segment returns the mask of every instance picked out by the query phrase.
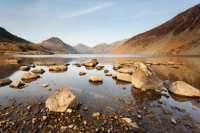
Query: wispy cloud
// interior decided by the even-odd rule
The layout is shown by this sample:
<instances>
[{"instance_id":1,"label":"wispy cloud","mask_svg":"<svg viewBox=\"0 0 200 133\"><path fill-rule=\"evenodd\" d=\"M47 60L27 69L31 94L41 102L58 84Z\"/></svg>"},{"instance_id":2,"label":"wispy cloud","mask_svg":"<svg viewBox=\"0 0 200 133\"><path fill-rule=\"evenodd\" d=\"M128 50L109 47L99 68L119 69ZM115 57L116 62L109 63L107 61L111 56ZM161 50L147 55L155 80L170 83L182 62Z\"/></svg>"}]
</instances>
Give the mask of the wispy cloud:
<instances>
[{"instance_id":1,"label":"wispy cloud","mask_svg":"<svg viewBox=\"0 0 200 133\"><path fill-rule=\"evenodd\" d=\"M76 11L66 14L59 16L59 18L65 19L70 18L77 17L93 13L100 10L107 8L113 5L115 3L108 2L110 3L103 3L103 4L90 7L77 11Z\"/></svg>"}]
</instances>

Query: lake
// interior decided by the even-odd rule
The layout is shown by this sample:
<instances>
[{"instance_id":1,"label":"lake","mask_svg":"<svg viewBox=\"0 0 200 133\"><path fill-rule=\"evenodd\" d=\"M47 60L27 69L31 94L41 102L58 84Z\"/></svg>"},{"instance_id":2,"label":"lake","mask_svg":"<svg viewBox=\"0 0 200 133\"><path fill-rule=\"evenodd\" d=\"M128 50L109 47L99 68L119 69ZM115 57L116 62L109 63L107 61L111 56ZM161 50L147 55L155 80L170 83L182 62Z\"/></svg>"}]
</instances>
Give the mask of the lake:
<instances>
[{"instance_id":1,"label":"lake","mask_svg":"<svg viewBox=\"0 0 200 133\"><path fill-rule=\"evenodd\" d=\"M99 112L106 115L117 113L117 114L135 119L144 132L196 132L200 131L200 100L195 98L187 98L173 95L166 91L164 96L151 91L145 93L133 87L131 83L122 82L105 75L104 70L106 70L113 71L113 65L120 63L132 63L136 61L153 62L152 68L163 81L168 80L172 82L178 80L184 80L196 87L200 88L199 56L164 56L130 55L54 55L19 55L16 57L21 59L21 64L26 65L34 63L39 68L43 68L45 71L38 80L29 83L22 89L15 89L5 86L0 88L0 104L2 109L6 107L9 108L11 105L18 106L43 102L59 88L66 88L71 90L78 98L81 104L82 105L87 107L88 109L87 113L81 113L86 119L91 120L90 115L94 112ZM12 80L19 80L24 72L19 69L19 65L0 63L0 78L8 78ZM103 70L87 69L84 66L78 67L74 63L82 63L91 58L97 58L100 64L104 66ZM68 70L60 73L53 73L48 71L48 65L55 64L63 64L69 63ZM90 76L98 76L103 78L103 84L93 84L88 81ZM171 61L175 62L179 65L173 68L165 63ZM79 75L80 70L86 72L86 75L82 76ZM171 124L171 119L176 119L176 124ZM47 88L43 87L44 84L48 84Z\"/></svg>"}]
</instances>

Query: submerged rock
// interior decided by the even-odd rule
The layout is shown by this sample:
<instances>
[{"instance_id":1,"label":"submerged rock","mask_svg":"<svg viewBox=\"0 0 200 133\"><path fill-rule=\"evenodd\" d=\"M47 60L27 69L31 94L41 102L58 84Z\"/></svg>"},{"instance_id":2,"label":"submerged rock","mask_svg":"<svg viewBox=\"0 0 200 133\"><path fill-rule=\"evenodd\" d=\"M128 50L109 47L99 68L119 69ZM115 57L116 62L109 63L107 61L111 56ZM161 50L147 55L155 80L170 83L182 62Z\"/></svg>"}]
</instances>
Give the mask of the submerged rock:
<instances>
[{"instance_id":1,"label":"submerged rock","mask_svg":"<svg viewBox=\"0 0 200 133\"><path fill-rule=\"evenodd\" d=\"M42 74L46 71L44 69L40 68L36 68L30 71L33 73L40 74Z\"/></svg>"},{"instance_id":2,"label":"submerged rock","mask_svg":"<svg viewBox=\"0 0 200 133\"><path fill-rule=\"evenodd\" d=\"M132 80L132 76L130 74L126 73L119 73L119 71L116 75L117 80L128 82L132 83L131 82Z\"/></svg>"},{"instance_id":3,"label":"submerged rock","mask_svg":"<svg viewBox=\"0 0 200 133\"><path fill-rule=\"evenodd\" d=\"M56 72L61 72L66 71L68 67L65 65L54 65L56 66L51 66L49 67L49 71Z\"/></svg>"},{"instance_id":4,"label":"submerged rock","mask_svg":"<svg viewBox=\"0 0 200 133\"><path fill-rule=\"evenodd\" d=\"M24 87L25 85L25 83L21 81L13 81L10 85L11 88L19 88L17 89Z\"/></svg>"},{"instance_id":5,"label":"submerged rock","mask_svg":"<svg viewBox=\"0 0 200 133\"><path fill-rule=\"evenodd\" d=\"M45 107L49 109L49 111L58 112L64 112L69 108L75 106L77 103L77 97L69 90L65 89L61 89L59 90L52 95L53 96L48 97L45 103Z\"/></svg>"},{"instance_id":6,"label":"submerged rock","mask_svg":"<svg viewBox=\"0 0 200 133\"><path fill-rule=\"evenodd\" d=\"M40 76L34 73L28 72L27 72L23 74L21 80L25 81L26 82L27 82L35 80L40 77Z\"/></svg>"},{"instance_id":7,"label":"submerged rock","mask_svg":"<svg viewBox=\"0 0 200 133\"><path fill-rule=\"evenodd\" d=\"M136 68L133 74L132 75L132 84L134 87L142 89L144 91L148 90L149 89L157 89L161 84L162 83L156 76L145 64L138 62L134 64L136 67Z\"/></svg>"},{"instance_id":8,"label":"submerged rock","mask_svg":"<svg viewBox=\"0 0 200 133\"><path fill-rule=\"evenodd\" d=\"M101 77L95 76L91 76L89 79L90 82L95 82L95 83L99 82L103 82L103 79Z\"/></svg>"},{"instance_id":9,"label":"submerged rock","mask_svg":"<svg viewBox=\"0 0 200 133\"><path fill-rule=\"evenodd\" d=\"M0 87L3 86L5 86L11 84L13 82L9 79L0 79Z\"/></svg>"},{"instance_id":10,"label":"submerged rock","mask_svg":"<svg viewBox=\"0 0 200 133\"><path fill-rule=\"evenodd\" d=\"M169 91L174 94L187 97L200 97L200 90L183 81L175 81L175 83L174 81L170 87L169 86Z\"/></svg>"},{"instance_id":11,"label":"submerged rock","mask_svg":"<svg viewBox=\"0 0 200 133\"><path fill-rule=\"evenodd\" d=\"M22 66L21 65L20 70L25 71L29 71L30 69L30 67L28 66Z\"/></svg>"}]
</instances>

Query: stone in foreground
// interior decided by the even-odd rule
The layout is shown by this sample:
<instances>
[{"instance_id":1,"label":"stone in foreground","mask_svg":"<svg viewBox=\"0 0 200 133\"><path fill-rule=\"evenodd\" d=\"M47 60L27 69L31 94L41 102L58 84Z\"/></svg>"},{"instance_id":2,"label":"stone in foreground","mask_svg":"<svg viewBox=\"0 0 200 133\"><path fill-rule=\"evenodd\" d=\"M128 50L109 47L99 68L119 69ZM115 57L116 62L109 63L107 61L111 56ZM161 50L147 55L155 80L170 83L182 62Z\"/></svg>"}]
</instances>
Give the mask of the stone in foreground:
<instances>
[{"instance_id":1,"label":"stone in foreground","mask_svg":"<svg viewBox=\"0 0 200 133\"><path fill-rule=\"evenodd\" d=\"M0 87L3 86L5 86L11 84L12 81L9 79L0 79Z\"/></svg>"},{"instance_id":2,"label":"stone in foreground","mask_svg":"<svg viewBox=\"0 0 200 133\"><path fill-rule=\"evenodd\" d=\"M42 74L46 71L44 69L40 68L36 68L30 71L33 73L40 74Z\"/></svg>"},{"instance_id":3,"label":"stone in foreground","mask_svg":"<svg viewBox=\"0 0 200 133\"><path fill-rule=\"evenodd\" d=\"M40 77L39 75L29 72L25 72L27 73L24 73L21 79L21 80L29 82L30 81L36 80L36 79Z\"/></svg>"},{"instance_id":4,"label":"stone in foreground","mask_svg":"<svg viewBox=\"0 0 200 133\"><path fill-rule=\"evenodd\" d=\"M19 89L25 86L25 85L26 84L21 81L13 81L10 85L11 88L18 88Z\"/></svg>"},{"instance_id":5,"label":"stone in foreground","mask_svg":"<svg viewBox=\"0 0 200 133\"><path fill-rule=\"evenodd\" d=\"M89 79L90 82L99 83L97 82L102 82L104 80L100 77L96 76L91 76Z\"/></svg>"},{"instance_id":6,"label":"stone in foreground","mask_svg":"<svg viewBox=\"0 0 200 133\"><path fill-rule=\"evenodd\" d=\"M174 94L187 97L200 97L200 90L183 81L176 81L172 83L171 87L169 87L169 91Z\"/></svg>"},{"instance_id":7,"label":"stone in foreground","mask_svg":"<svg viewBox=\"0 0 200 133\"><path fill-rule=\"evenodd\" d=\"M49 111L56 112L64 112L69 108L75 106L77 103L77 99L75 95L69 90L65 89L60 89L51 96L49 97L48 98L45 103L45 107L49 109Z\"/></svg>"},{"instance_id":8,"label":"stone in foreground","mask_svg":"<svg viewBox=\"0 0 200 133\"><path fill-rule=\"evenodd\" d=\"M51 66L49 67L49 71L56 72L62 72L67 70L67 66L65 65L54 65L56 66Z\"/></svg>"}]
</instances>

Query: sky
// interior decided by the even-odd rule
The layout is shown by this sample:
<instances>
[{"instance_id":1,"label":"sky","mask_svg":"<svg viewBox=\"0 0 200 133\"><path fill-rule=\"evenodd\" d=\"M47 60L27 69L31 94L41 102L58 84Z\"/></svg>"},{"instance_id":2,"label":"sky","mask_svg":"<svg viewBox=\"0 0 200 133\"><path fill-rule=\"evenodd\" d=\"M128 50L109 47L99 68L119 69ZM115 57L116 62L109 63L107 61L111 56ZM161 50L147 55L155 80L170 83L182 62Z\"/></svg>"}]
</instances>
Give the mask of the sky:
<instances>
[{"instance_id":1,"label":"sky","mask_svg":"<svg viewBox=\"0 0 200 133\"><path fill-rule=\"evenodd\" d=\"M200 0L0 0L0 26L6 28L10 32L26 39L33 42L38 43L51 37L59 37L65 42L69 44L74 45L81 43L85 44L89 46L93 46L99 43L109 43L129 38L133 36L146 31L154 27L159 25L173 17L179 13L195 5L200 3Z\"/></svg>"}]
</instances>

